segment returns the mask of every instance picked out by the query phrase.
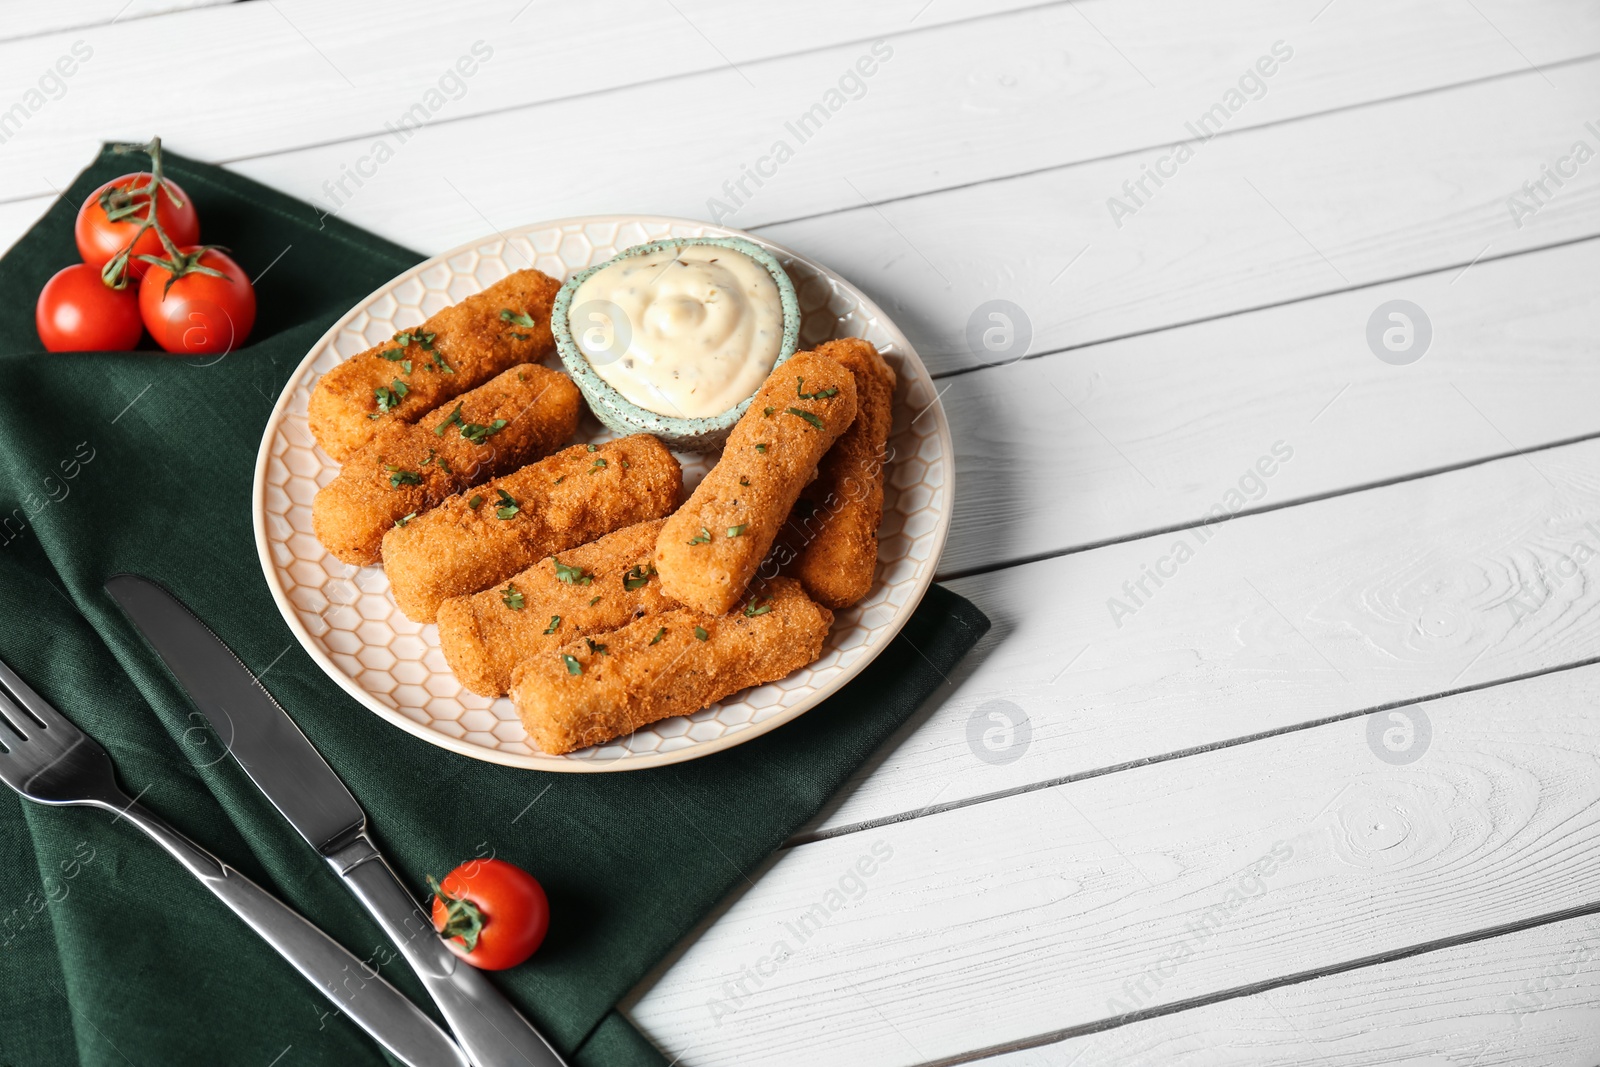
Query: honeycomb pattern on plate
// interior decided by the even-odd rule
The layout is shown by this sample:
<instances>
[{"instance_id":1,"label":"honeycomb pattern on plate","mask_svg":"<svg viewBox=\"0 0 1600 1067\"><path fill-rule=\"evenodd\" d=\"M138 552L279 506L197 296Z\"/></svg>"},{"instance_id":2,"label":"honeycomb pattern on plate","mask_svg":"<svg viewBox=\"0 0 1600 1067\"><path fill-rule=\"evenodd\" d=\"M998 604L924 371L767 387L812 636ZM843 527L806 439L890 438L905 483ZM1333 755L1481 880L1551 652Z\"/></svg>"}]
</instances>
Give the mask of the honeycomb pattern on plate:
<instances>
[{"instance_id":1,"label":"honeycomb pattern on plate","mask_svg":"<svg viewBox=\"0 0 1600 1067\"><path fill-rule=\"evenodd\" d=\"M295 634L330 676L370 709L424 739L461 753L499 763L550 770L621 770L672 762L728 747L790 720L844 684L894 637L930 582L948 527L952 493L949 432L929 374L898 329L859 292L826 269L767 242L795 283L802 310L801 348L838 336L863 336L878 345L899 375L877 581L867 600L839 614L819 661L778 682L747 690L690 717L666 720L609 744L564 756L549 756L531 746L509 698L484 698L462 689L446 666L434 625L410 622L394 605L382 567L354 568L328 555L312 534L311 505L317 489L332 479L339 468L314 444L305 418L312 385L329 368L517 270L531 265L557 278L609 258L630 245L670 237L737 232L681 220L628 217L545 224L516 230L437 257L400 276L350 313L316 344L287 386L267 427L259 461L254 504L257 536L267 581ZM709 467L709 458L683 454L686 485L693 487ZM598 442L612 435L586 414L578 439Z\"/></svg>"}]
</instances>

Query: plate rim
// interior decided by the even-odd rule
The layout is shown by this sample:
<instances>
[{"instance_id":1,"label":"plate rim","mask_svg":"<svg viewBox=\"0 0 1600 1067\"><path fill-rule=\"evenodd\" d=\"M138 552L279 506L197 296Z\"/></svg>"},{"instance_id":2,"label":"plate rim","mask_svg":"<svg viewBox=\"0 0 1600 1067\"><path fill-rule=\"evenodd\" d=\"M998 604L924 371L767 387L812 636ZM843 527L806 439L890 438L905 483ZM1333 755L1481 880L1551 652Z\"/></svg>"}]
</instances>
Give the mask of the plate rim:
<instances>
[{"instance_id":1,"label":"plate rim","mask_svg":"<svg viewBox=\"0 0 1600 1067\"><path fill-rule=\"evenodd\" d=\"M590 225L661 224L701 227L750 240L777 253L805 263L849 289L866 312L885 326L902 358L913 360L931 384L936 381L902 330L860 288L829 267L776 242L748 232L697 219L655 214L572 215L494 231L429 257L394 276L361 299L317 338L289 375L267 418L258 450L251 491L252 526L263 577L291 634L317 665L356 702L385 721L426 742L459 755L506 767L555 773L602 773L651 769L696 759L735 747L795 720L850 684L897 637L933 583L953 519L955 470L953 438L937 387L932 403L945 469L942 490L947 501L937 522L929 565L905 605L887 625L883 639L802 703L719 738L669 751L612 760L574 760L542 753L525 755L486 748L419 723L397 709L386 706L339 668L305 627L279 580L267 535L265 507L266 477L274 443L292 395L312 362L352 319L408 279L497 239L503 243L534 230Z\"/></svg>"}]
</instances>

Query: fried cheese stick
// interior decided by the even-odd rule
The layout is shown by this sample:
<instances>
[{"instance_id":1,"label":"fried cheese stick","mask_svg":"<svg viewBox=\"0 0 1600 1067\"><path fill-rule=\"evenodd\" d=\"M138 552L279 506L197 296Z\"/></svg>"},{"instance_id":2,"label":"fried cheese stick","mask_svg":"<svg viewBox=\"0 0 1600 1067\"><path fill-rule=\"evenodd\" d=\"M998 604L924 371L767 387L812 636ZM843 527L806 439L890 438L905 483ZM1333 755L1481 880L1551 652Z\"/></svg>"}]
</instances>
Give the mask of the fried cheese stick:
<instances>
[{"instance_id":1,"label":"fried cheese stick","mask_svg":"<svg viewBox=\"0 0 1600 1067\"><path fill-rule=\"evenodd\" d=\"M665 516L677 505L683 485L679 463L653 435L638 434L598 445L577 445L445 500L442 504L384 535L381 553L396 603L411 620L433 622L440 604L449 597L471 594L499 584L543 558L589 542L622 527Z\"/></svg>"},{"instance_id":2,"label":"fried cheese stick","mask_svg":"<svg viewBox=\"0 0 1600 1067\"><path fill-rule=\"evenodd\" d=\"M817 478L803 490L778 541L782 542L773 555L780 561L792 555L792 564L781 570L798 578L812 598L835 611L859 602L872 589L878 554L878 529L882 519L886 449L892 421L892 401L897 376L871 343L859 338L846 338L824 343L815 351L834 359L851 372L856 382L857 410L856 419L822 459Z\"/></svg>"},{"instance_id":3,"label":"fried cheese stick","mask_svg":"<svg viewBox=\"0 0 1600 1067\"><path fill-rule=\"evenodd\" d=\"M766 584L762 594L731 614L715 615L682 608L644 617L597 639L581 640L532 655L516 666L511 693L532 742L546 753L559 754L602 743L664 718L691 714L747 687L775 681L817 659L832 621L832 612L808 599L797 580L779 577Z\"/></svg>"},{"instance_id":4,"label":"fried cheese stick","mask_svg":"<svg viewBox=\"0 0 1600 1067\"><path fill-rule=\"evenodd\" d=\"M452 494L542 458L569 441L578 423L581 394L565 374L534 363L513 367L412 424L393 422L383 425L372 440L350 457L337 476L317 492L313 505L313 529L319 541L341 561L359 566L379 562L383 535L398 523L406 523Z\"/></svg>"},{"instance_id":5,"label":"fried cheese stick","mask_svg":"<svg viewBox=\"0 0 1600 1067\"><path fill-rule=\"evenodd\" d=\"M393 339L354 356L320 376L308 404L308 423L318 444L334 459L343 463L373 437L379 427L391 422L411 423L442 404L482 384L514 364L539 361L555 350L548 316L560 283L537 270L521 270L443 310Z\"/></svg>"},{"instance_id":6,"label":"fried cheese stick","mask_svg":"<svg viewBox=\"0 0 1600 1067\"><path fill-rule=\"evenodd\" d=\"M508 692L514 668L524 659L582 638L618 629L637 619L678 607L664 596L650 560L663 520L657 519L620 529L593 542L539 561L502 584L474 595L449 598L439 607L437 617L441 647L450 669L467 689L485 696L499 696Z\"/></svg>"},{"instance_id":7,"label":"fried cheese stick","mask_svg":"<svg viewBox=\"0 0 1600 1067\"><path fill-rule=\"evenodd\" d=\"M658 541L654 560L667 595L696 610L720 616L737 603L766 555L801 490L812 477L824 454L855 417L857 402L854 375L832 359L814 352L803 352L777 367L757 392L749 408L730 433L721 458L684 505L666 522Z\"/></svg>"}]
</instances>

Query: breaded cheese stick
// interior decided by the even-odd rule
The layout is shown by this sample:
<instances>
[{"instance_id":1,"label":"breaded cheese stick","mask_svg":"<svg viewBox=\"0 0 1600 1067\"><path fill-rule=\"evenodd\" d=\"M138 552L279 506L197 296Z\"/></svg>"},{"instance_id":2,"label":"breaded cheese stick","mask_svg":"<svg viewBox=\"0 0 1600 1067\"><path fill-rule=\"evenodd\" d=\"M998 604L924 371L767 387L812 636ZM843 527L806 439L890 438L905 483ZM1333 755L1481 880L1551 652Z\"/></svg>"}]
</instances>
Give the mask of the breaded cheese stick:
<instances>
[{"instance_id":1,"label":"breaded cheese stick","mask_svg":"<svg viewBox=\"0 0 1600 1067\"><path fill-rule=\"evenodd\" d=\"M654 436L638 434L596 446L577 445L455 496L384 536L381 554L397 605L414 621L431 623L444 599L478 592L500 583L545 557L589 542L622 527L665 516L674 509L682 493L682 474L678 462Z\"/></svg>"},{"instance_id":2,"label":"breaded cheese stick","mask_svg":"<svg viewBox=\"0 0 1600 1067\"><path fill-rule=\"evenodd\" d=\"M315 439L332 458L343 463L370 439L380 426L392 422L411 422L459 395L478 386L514 364L540 361L555 350L548 316L560 283L537 270L521 270L432 316L421 325L398 334L394 339L354 356L328 371L317 381L308 405L308 421Z\"/></svg>"},{"instance_id":3,"label":"breaded cheese stick","mask_svg":"<svg viewBox=\"0 0 1600 1067\"><path fill-rule=\"evenodd\" d=\"M854 376L833 359L815 352L802 352L775 368L729 435L722 456L682 508L669 519L658 538L655 561L667 595L696 610L721 615L737 603L821 458L855 417L857 403Z\"/></svg>"},{"instance_id":4,"label":"breaded cheese stick","mask_svg":"<svg viewBox=\"0 0 1600 1067\"><path fill-rule=\"evenodd\" d=\"M438 608L437 619L441 647L451 671L467 689L485 696L501 696L509 689L513 669L524 659L582 638L615 630L637 619L678 607L663 595L651 559L662 518L619 529L593 542L539 561L502 584L473 595L449 598Z\"/></svg>"},{"instance_id":5,"label":"breaded cheese stick","mask_svg":"<svg viewBox=\"0 0 1600 1067\"><path fill-rule=\"evenodd\" d=\"M877 563L879 526L882 520L884 473L896 375L871 343L859 338L846 338L824 343L815 351L834 359L851 372L856 382L857 418L822 459L817 478L803 489L779 539L774 556L781 564L788 555L793 562L782 571L798 578L812 599L836 611L860 601L871 589Z\"/></svg>"},{"instance_id":6,"label":"breaded cheese stick","mask_svg":"<svg viewBox=\"0 0 1600 1067\"><path fill-rule=\"evenodd\" d=\"M817 659L832 621L832 612L808 599L796 580L777 577L741 609L725 615L713 615L682 608L644 617L610 633L534 654L516 666L511 693L532 742L545 752L558 755L607 741L664 718L691 714L747 687L775 681Z\"/></svg>"},{"instance_id":7,"label":"breaded cheese stick","mask_svg":"<svg viewBox=\"0 0 1600 1067\"><path fill-rule=\"evenodd\" d=\"M413 423L388 423L347 462L336 477L317 492L313 506L313 529L319 541L341 561L362 567L379 561L383 535L400 522L406 522L457 492L547 456L570 440L578 423L581 395L568 376L535 363L512 368Z\"/></svg>"}]
</instances>

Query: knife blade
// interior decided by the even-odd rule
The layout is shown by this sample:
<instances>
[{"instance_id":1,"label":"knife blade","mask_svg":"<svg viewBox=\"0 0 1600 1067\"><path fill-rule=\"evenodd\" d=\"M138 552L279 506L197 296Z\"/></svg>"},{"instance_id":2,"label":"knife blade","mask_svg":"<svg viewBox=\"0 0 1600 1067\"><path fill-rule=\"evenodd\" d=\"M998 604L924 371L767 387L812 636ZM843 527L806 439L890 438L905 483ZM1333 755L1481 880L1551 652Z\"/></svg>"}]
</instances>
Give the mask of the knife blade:
<instances>
[{"instance_id":1,"label":"knife blade","mask_svg":"<svg viewBox=\"0 0 1600 1067\"><path fill-rule=\"evenodd\" d=\"M367 836L365 814L345 785L287 713L229 647L178 599L157 583L135 574L118 574L104 586L156 652L250 778L304 838L324 858L380 924L421 979L474 1065L482 1066L566 1067L556 1052L477 969L460 961L434 932L431 921Z\"/></svg>"}]
</instances>

